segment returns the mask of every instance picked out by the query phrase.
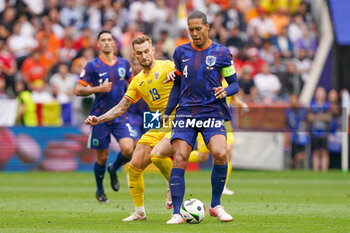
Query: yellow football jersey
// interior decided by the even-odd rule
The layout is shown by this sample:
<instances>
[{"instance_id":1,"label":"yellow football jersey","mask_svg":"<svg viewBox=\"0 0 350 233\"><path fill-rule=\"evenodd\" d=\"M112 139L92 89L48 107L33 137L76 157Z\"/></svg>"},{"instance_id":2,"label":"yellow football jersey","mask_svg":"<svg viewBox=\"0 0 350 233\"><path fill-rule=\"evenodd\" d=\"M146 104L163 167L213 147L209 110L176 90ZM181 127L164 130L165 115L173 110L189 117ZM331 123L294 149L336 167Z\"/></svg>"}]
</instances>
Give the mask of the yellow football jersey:
<instances>
[{"instance_id":1,"label":"yellow football jersey","mask_svg":"<svg viewBox=\"0 0 350 233\"><path fill-rule=\"evenodd\" d=\"M173 84L173 82L169 82L165 84L163 82L167 79L166 75L171 71L175 69L174 63L168 60L165 61L161 60L156 60L155 66L150 70L149 75L146 74L142 71L134 77L129 86L123 98L125 98L133 103L136 103L142 97L149 107L151 111L156 111L158 110L162 113L164 113Z\"/></svg>"}]
</instances>

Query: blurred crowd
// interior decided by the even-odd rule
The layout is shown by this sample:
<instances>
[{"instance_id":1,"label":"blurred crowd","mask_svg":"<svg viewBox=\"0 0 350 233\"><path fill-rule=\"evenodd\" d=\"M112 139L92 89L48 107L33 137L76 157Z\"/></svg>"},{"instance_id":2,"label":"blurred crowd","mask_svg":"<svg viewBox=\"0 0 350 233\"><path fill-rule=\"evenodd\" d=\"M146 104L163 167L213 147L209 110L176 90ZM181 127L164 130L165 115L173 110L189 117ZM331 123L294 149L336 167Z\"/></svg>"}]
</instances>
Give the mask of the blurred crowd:
<instances>
[{"instance_id":1,"label":"blurred crowd","mask_svg":"<svg viewBox=\"0 0 350 233\"><path fill-rule=\"evenodd\" d=\"M74 96L74 88L86 63L97 56L96 35L103 29L110 30L117 41L116 54L129 60L133 67L137 66L131 50L131 39L143 33L152 37L156 51L156 59L171 59L176 46L190 42L186 19L188 14L195 9L206 12L210 26L210 36L212 40L227 46L232 54L241 89L239 95L244 101L264 104L287 103L296 104L304 83L308 81L308 74L316 52L319 38L317 26L310 11L310 0L135 0L0 0L0 98L17 98L19 102L17 123L32 126L41 125L79 125L89 112L92 101L91 97L82 98ZM295 146L293 153L293 166L304 159L305 155L298 155L302 148ZM45 120L39 120L26 116L30 111L44 115L47 111L49 121L45 124ZM338 92L331 90L327 103L339 105ZM55 107L40 109L42 104L58 103L60 119L55 120ZM327 116L325 131L329 132L332 117ZM321 105L334 117L337 113L331 112L329 107ZM306 115L309 122L318 120ZM325 157L321 150L319 162ZM322 165L314 165L323 170ZM324 89L322 94L315 94L326 96ZM307 145L308 139L303 145Z\"/></svg>"},{"instance_id":2,"label":"blurred crowd","mask_svg":"<svg viewBox=\"0 0 350 233\"><path fill-rule=\"evenodd\" d=\"M187 32L186 17L193 9L203 10L207 15L210 26L210 37L215 41L227 46L232 53L242 90L240 94L247 101L260 101L267 102L286 101L291 93L299 94L303 85L307 80L310 67L317 48L318 32L311 15L308 1L302 0L175 0L157 0L153 1L141 0L47 0L1 0L0 5L0 53L1 81L6 83L1 86L2 96L14 97L17 93L15 82L21 82L32 92L34 103L50 102L53 98L64 104L73 100L73 89L80 73L85 64L96 56L96 35L102 29L111 30L117 42L116 54L131 60L131 39L140 34L150 35L154 41L157 59L171 59L176 46L191 41Z\"/></svg>"}]
</instances>

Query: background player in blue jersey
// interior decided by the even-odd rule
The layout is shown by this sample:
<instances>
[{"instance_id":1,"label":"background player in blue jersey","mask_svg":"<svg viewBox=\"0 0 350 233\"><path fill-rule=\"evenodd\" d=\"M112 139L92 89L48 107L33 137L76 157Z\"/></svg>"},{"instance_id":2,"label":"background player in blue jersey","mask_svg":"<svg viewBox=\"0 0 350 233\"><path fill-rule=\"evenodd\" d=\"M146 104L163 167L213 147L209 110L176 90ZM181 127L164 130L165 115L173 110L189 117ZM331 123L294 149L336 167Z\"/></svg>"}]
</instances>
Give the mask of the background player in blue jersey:
<instances>
[{"instance_id":1,"label":"background player in blue jersey","mask_svg":"<svg viewBox=\"0 0 350 233\"><path fill-rule=\"evenodd\" d=\"M92 61L87 64L81 74L80 79L75 91L77 96L87 96L95 93L95 100L90 114L99 116L105 113L120 102L127 88L127 80L132 77L131 67L128 61L114 55L115 42L112 35L109 31L103 30L98 35L98 40L97 44L100 50L100 55ZM108 165L108 171L110 175L112 188L115 192L119 190L119 182L116 173L117 169L130 160L134 149L133 131L126 114L114 120L97 125L92 127L89 138L88 147L97 150L97 160L94 166L94 170L97 187L96 197L99 202L108 202L103 186L103 180L105 171L105 167L108 157L109 152L110 134L114 136L119 143L121 151L117 156L116 161L112 164Z\"/></svg>"},{"instance_id":2,"label":"background player in blue jersey","mask_svg":"<svg viewBox=\"0 0 350 233\"><path fill-rule=\"evenodd\" d=\"M171 193L174 209L172 218L166 223L171 224L183 223L183 221L180 215L180 209L185 191L185 185L184 174L190 154L194 146L198 133L201 132L202 136L214 159L214 163L211 180L212 186L212 198L209 210L211 215L217 217L224 222L233 220L231 215L228 214L220 204L221 195L225 184L227 171L226 144L226 130L224 121L230 121L230 114L224 97L231 96L239 91L236 73L234 68L231 54L227 48L210 40L208 35L209 27L206 16L203 12L197 11L193 11L189 16L187 21L190 34L193 42L177 47L174 53L174 59L177 77L175 78L174 85L169 98L168 105L163 118L167 118L176 106L178 104L172 132L171 142L174 150L174 162L170 180ZM222 78L224 77L229 85L225 88L222 87ZM208 126L204 122L210 122Z\"/></svg>"}]
</instances>

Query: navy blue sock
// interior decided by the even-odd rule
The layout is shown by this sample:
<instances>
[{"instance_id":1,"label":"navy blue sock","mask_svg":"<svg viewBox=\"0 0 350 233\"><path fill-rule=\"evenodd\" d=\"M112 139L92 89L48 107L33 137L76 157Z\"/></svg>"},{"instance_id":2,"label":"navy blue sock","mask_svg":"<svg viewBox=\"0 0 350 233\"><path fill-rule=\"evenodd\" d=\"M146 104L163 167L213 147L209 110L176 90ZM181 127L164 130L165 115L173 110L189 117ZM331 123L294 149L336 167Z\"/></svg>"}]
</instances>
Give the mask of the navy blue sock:
<instances>
[{"instance_id":1,"label":"navy blue sock","mask_svg":"<svg viewBox=\"0 0 350 233\"><path fill-rule=\"evenodd\" d=\"M225 183L227 174L227 163L224 165L220 165L214 164L211 177L212 191L212 196L211 207L216 207L214 206L220 205L220 200Z\"/></svg>"},{"instance_id":2,"label":"navy blue sock","mask_svg":"<svg viewBox=\"0 0 350 233\"><path fill-rule=\"evenodd\" d=\"M171 173L170 180L170 184L171 194L173 205L173 214L178 214L180 213L180 209L182 204L185 191L185 182L184 175L185 171L183 169L177 168L173 168Z\"/></svg>"},{"instance_id":3,"label":"navy blue sock","mask_svg":"<svg viewBox=\"0 0 350 233\"><path fill-rule=\"evenodd\" d=\"M118 154L114 163L113 164L112 168L114 172L118 170L119 168L125 164L130 161L130 159L123 156L121 152L119 153Z\"/></svg>"},{"instance_id":4,"label":"navy blue sock","mask_svg":"<svg viewBox=\"0 0 350 233\"><path fill-rule=\"evenodd\" d=\"M95 161L94 167L94 171L97 187L97 193L102 193L104 192L103 183L104 176L105 170L105 165L101 165L96 162Z\"/></svg>"}]
</instances>

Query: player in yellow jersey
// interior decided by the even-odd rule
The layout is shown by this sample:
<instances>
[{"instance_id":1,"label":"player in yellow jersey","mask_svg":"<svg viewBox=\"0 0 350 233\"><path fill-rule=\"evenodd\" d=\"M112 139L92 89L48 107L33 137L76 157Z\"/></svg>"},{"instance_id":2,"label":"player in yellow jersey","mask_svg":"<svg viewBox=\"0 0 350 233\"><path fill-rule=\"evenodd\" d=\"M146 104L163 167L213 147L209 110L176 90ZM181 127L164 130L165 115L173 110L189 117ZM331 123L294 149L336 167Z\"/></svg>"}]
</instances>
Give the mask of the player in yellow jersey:
<instances>
[{"instance_id":1,"label":"player in yellow jersey","mask_svg":"<svg viewBox=\"0 0 350 233\"><path fill-rule=\"evenodd\" d=\"M123 99L114 107L106 113L98 117L94 116L90 116L85 120L85 124L89 125L93 125L112 120L124 114L130 105L143 98L152 112L157 112L152 114L154 118L158 118L165 110L173 83L169 82L165 84L163 82L167 80L166 74L174 69L174 64L170 61L165 61L155 60L154 56L155 50L152 45L152 41L150 37L143 35L133 39L132 43L134 55L143 68L143 70L133 78ZM128 167L129 186L135 207L135 212L130 216L122 220L125 221L146 220L146 215L144 205L144 192L143 171L147 166L153 162L159 169L168 182L169 181L172 165L172 160L167 156L172 154L170 143L170 128L166 129L163 128L159 129L152 129L145 133L138 142ZM159 154L156 145L163 137L168 138L169 147L165 154ZM172 208L170 196L168 191L167 208Z\"/></svg>"}]
</instances>

